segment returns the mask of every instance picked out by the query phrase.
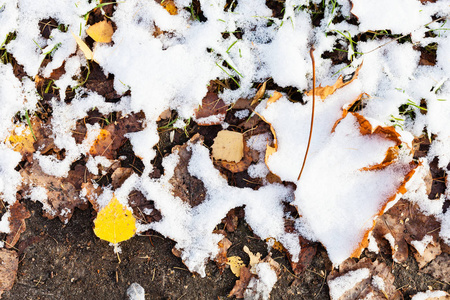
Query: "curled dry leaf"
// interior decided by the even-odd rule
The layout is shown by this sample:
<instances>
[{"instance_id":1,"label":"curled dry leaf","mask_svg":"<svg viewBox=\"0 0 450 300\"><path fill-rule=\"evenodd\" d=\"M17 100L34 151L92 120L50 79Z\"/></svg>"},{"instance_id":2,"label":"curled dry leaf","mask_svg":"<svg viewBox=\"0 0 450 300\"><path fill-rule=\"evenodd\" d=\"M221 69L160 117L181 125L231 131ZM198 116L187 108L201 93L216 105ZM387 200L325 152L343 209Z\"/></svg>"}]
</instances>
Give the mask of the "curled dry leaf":
<instances>
[{"instance_id":1,"label":"curled dry leaf","mask_svg":"<svg viewBox=\"0 0 450 300\"><path fill-rule=\"evenodd\" d=\"M16 278L18 267L18 256L16 251L4 249L0 249L0 263L1 261L0 268L0 298L4 291L10 290L13 286Z\"/></svg>"},{"instance_id":2,"label":"curled dry leaf","mask_svg":"<svg viewBox=\"0 0 450 300\"><path fill-rule=\"evenodd\" d=\"M10 232L7 237L5 243L7 248L13 248L20 238L20 234L26 230L26 224L25 220L31 216L30 212L17 200L9 209L10 213L9 221L10 225Z\"/></svg>"},{"instance_id":3,"label":"curled dry leaf","mask_svg":"<svg viewBox=\"0 0 450 300\"><path fill-rule=\"evenodd\" d=\"M250 105L251 106L252 106L258 102L264 96L266 89L266 85L267 81L265 81L258 90L253 99Z\"/></svg>"},{"instance_id":4,"label":"curled dry leaf","mask_svg":"<svg viewBox=\"0 0 450 300\"><path fill-rule=\"evenodd\" d=\"M225 130L221 130L218 134L214 140L214 144L212 146L212 158L219 160L224 160L230 162L239 162L243 158L244 152L244 139L242 133Z\"/></svg>"},{"instance_id":5,"label":"curled dry leaf","mask_svg":"<svg viewBox=\"0 0 450 300\"><path fill-rule=\"evenodd\" d=\"M362 66L362 63L355 71L351 78L352 79L346 80L344 82L344 78L343 75L340 75L336 82L333 85L329 86L321 87L323 86L316 87L315 92L315 96L320 96L322 100L333 94L336 90L341 88L349 84L355 80L358 76L359 71ZM312 90L311 90L306 93L309 96L313 95L312 94Z\"/></svg>"},{"instance_id":6,"label":"curled dry leaf","mask_svg":"<svg viewBox=\"0 0 450 300\"><path fill-rule=\"evenodd\" d=\"M132 237L133 237L136 231L136 221L130 210L120 203L116 197L114 197L107 206L100 210L94 222L95 225L94 232L99 238L114 244L127 240Z\"/></svg>"},{"instance_id":7,"label":"curled dry leaf","mask_svg":"<svg viewBox=\"0 0 450 300\"><path fill-rule=\"evenodd\" d=\"M93 24L86 30L86 32L94 41L102 43L110 43L112 40L112 36L114 32L113 28L111 24L111 23L106 20Z\"/></svg>"}]
</instances>

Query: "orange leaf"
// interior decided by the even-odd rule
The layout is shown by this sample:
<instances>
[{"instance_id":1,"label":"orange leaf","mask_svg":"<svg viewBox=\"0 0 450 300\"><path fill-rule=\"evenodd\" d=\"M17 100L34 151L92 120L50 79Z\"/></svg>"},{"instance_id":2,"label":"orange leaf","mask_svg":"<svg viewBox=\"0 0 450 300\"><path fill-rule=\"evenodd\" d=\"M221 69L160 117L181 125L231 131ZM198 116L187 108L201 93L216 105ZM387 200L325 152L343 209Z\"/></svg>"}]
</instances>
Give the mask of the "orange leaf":
<instances>
[{"instance_id":1,"label":"orange leaf","mask_svg":"<svg viewBox=\"0 0 450 300\"><path fill-rule=\"evenodd\" d=\"M173 0L164 0L160 2L162 3L161 4L170 15L177 15L178 11L177 12L177 8Z\"/></svg>"},{"instance_id":2,"label":"orange leaf","mask_svg":"<svg viewBox=\"0 0 450 300\"><path fill-rule=\"evenodd\" d=\"M350 80L344 82L343 75L340 75L336 82L333 85L329 86L321 87L323 86L316 87L315 92L315 96L320 96L322 100L323 100L330 95L332 95L336 90L345 86L349 84L357 78L358 76L359 71L362 66L362 63L356 70L354 74ZM312 90L311 90L306 93L309 96L313 95L312 94Z\"/></svg>"}]
</instances>

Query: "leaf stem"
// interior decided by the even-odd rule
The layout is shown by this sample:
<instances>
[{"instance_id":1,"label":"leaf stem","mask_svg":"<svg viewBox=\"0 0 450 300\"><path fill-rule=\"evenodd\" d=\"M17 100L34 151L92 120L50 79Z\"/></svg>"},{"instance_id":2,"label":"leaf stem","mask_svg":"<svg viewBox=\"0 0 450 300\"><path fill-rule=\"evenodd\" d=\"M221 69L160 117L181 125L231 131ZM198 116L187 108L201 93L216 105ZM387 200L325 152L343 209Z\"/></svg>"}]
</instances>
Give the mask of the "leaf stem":
<instances>
[{"instance_id":1,"label":"leaf stem","mask_svg":"<svg viewBox=\"0 0 450 300\"><path fill-rule=\"evenodd\" d=\"M310 130L307 147L306 150L302 166L300 172L298 176L297 181L301 179L300 178L304 169L306 161L310 146L313 129L314 120L315 104L315 66L314 53L313 55L314 50L315 50L313 45L310 50L310 56L312 61L313 77L313 90L312 97L313 101L312 104L312 108L311 121Z\"/></svg>"}]
</instances>

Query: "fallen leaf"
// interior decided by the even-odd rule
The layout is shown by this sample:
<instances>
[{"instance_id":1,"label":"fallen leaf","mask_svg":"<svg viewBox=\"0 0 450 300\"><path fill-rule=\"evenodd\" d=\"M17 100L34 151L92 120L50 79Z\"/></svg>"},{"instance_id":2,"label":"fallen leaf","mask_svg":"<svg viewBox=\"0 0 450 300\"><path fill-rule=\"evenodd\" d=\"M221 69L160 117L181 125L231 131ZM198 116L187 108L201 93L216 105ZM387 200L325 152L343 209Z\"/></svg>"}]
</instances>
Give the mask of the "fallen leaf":
<instances>
[{"instance_id":1,"label":"fallen leaf","mask_svg":"<svg viewBox=\"0 0 450 300\"><path fill-rule=\"evenodd\" d=\"M177 15L178 11L176 6L173 0L164 0L160 3L170 15Z\"/></svg>"},{"instance_id":2,"label":"fallen leaf","mask_svg":"<svg viewBox=\"0 0 450 300\"><path fill-rule=\"evenodd\" d=\"M10 290L13 286L16 278L18 267L18 257L17 252L12 250L0 249L0 298L4 291Z\"/></svg>"},{"instance_id":3,"label":"fallen leaf","mask_svg":"<svg viewBox=\"0 0 450 300\"><path fill-rule=\"evenodd\" d=\"M89 154L93 156L104 156L110 159L114 158L113 157L113 151L111 146L113 139L110 132L108 130L104 129L100 129L100 130L99 134L91 147L89 151Z\"/></svg>"},{"instance_id":4,"label":"fallen leaf","mask_svg":"<svg viewBox=\"0 0 450 300\"><path fill-rule=\"evenodd\" d=\"M214 144L212 146L212 158L219 160L223 160L231 162L239 162L243 158L244 152L244 141L242 133L225 130L221 130L218 134L214 140Z\"/></svg>"},{"instance_id":5,"label":"fallen leaf","mask_svg":"<svg viewBox=\"0 0 450 300\"><path fill-rule=\"evenodd\" d=\"M344 83L344 79L343 75L340 75L336 82L333 85L324 87L320 86L315 88L315 95L321 97L322 100L333 94L336 90L341 88L349 84L355 80L358 76L359 70L361 69L362 65L361 63L355 71L351 78L352 79L346 80ZM312 90L311 90L306 93L308 96L312 96Z\"/></svg>"},{"instance_id":6,"label":"fallen leaf","mask_svg":"<svg viewBox=\"0 0 450 300\"><path fill-rule=\"evenodd\" d=\"M332 300L380 299L393 299L398 300L403 299L400 291L398 291L394 285L395 278L391 271L390 267L383 263L377 261L373 262L368 258L363 258L357 263L352 259L347 260L339 266L339 271L333 270L327 278L327 282L330 290L330 296Z\"/></svg>"},{"instance_id":7,"label":"fallen leaf","mask_svg":"<svg viewBox=\"0 0 450 300\"><path fill-rule=\"evenodd\" d=\"M114 196L108 205L99 211L97 217L94 221L95 227L94 232L99 238L114 244L127 240L135 235L136 229L136 221L130 210L120 203L116 197Z\"/></svg>"},{"instance_id":8,"label":"fallen leaf","mask_svg":"<svg viewBox=\"0 0 450 300\"><path fill-rule=\"evenodd\" d=\"M230 297L234 296L239 299L245 298L244 297L244 293L251 279L251 278L255 276L249 271L249 268L242 266L240 269L240 276L239 280L237 280L233 288L228 295L228 297Z\"/></svg>"},{"instance_id":9,"label":"fallen leaf","mask_svg":"<svg viewBox=\"0 0 450 300\"><path fill-rule=\"evenodd\" d=\"M244 147L243 154L244 152L243 158L238 162L221 161L219 162L222 167L234 173L242 172L248 169L248 168L251 164L253 161L253 159L250 152L250 148L248 147L246 143L244 143Z\"/></svg>"},{"instance_id":10,"label":"fallen leaf","mask_svg":"<svg viewBox=\"0 0 450 300\"><path fill-rule=\"evenodd\" d=\"M126 168L120 167L116 169L111 176L111 184L114 190L119 188L125 181L127 179L134 173L133 169L129 168Z\"/></svg>"},{"instance_id":11,"label":"fallen leaf","mask_svg":"<svg viewBox=\"0 0 450 300\"><path fill-rule=\"evenodd\" d=\"M50 219L57 217L59 217L62 222L66 223L71 217L75 208L86 209L88 205L86 201L79 196L79 192L84 178L89 179L89 177L85 175L85 167L81 165L75 166L73 170L69 171L68 177L64 178L60 178L49 175L43 172L38 162L34 161L28 167L20 170L24 187L24 189L29 191L34 188L42 189L46 196L41 202L43 203L43 215Z\"/></svg>"},{"instance_id":12,"label":"fallen leaf","mask_svg":"<svg viewBox=\"0 0 450 300\"><path fill-rule=\"evenodd\" d=\"M173 187L172 193L183 201L187 203L193 208L203 202L206 196L206 190L204 184L201 180L190 174L188 167L192 154L188 142L183 145L181 146L175 146L172 150L173 153L177 152L179 156L179 161L174 170L174 174L169 182ZM192 137L189 143L203 142L203 137L197 133L196 135Z\"/></svg>"},{"instance_id":13,"label":"fallen leaf","mask_svg":"<svg viewBox=\"0 0 450 300\"><path fill-rule=\"evenodd\" d=\"M229 261L227 257L227 251L231 246L232 244L230 240L225 237L224 237L218 244L219 253L217 255L214 259L221 274L223 272L225 268ZM224 235L225 236L226 232L222 230L218 230L213 233L219 233ZM236 275L234 272L233 273Z\"/></svg>"},{"instance_id":14,"label":"fallen leaf","mask_svg":"<svg viewBox=\"0 0 450 300\"><path fill-rule=\"evenodd\" d=\"M380 245L384 239L389 241L394 261L401 263L406 261L408 257L408 244L414 246L415 242L422 241L427 235L433 245L438 244L439 234L438 228L440 228L440 223L432 216L426 216L417 205L401 198L397 203L380 217L377 220L373 231L373 235ZM426 259L422 257L423 263L427 263Z\"/></svg>"},{"instance_id":15,"label":"fallen leaf","mask_svg":"<svg viewBox=\"0 0 450 300\"><path fill-rule=\"evenodd\" d=\"M245 265L242 260L239 256L232 256L227 258L227 264L229 265L232 272L236 277L240 277L241 275L241 269L246 266Z\"/></svg>"},{"instance_id":16,"label":"fallen leaf","mask_svg":"<svg viewBox=\"0 0 450 300\"><path fill-rule=\"evenodd\" d=\"M258 253L256 255L251 252L247 246L245 246L244 245L243 250L248 255L250 259L249 266L251 272L254 273L255 267L261 260L261 255L262 254Z\"/></svg>"},{"instance_id":17,"label":"fallen leaf","mask_svg":"<svg viewBox=\"0 0 450 300\"><path fill-rule=\"evenodd\" d=\"M218 97L217 93L213 92L208 92L202 100L202 104L199 108L195 110L195 120L198 125L204 126L217 125L222 123L225 119L228 107L223 100Z\"/></svg>"},{"instance_id":18,"label":"fallen leaf","mask_svg":"<svg viewBox=\"0 0 450 300\"><path fill-rule=\"evenodd\" d=\"M266 89L266 85L267 81L266 80L258 90L253 99L250 105L251 106L252 106L258 102L264 96Z\"/></svg>"},{"instance_id":19,"label":"fallen leaf","mask_svg":"<svg viewBox=\"0 0 450 300\"><path fill-rule=\"evenodd\" d=\"M93 58L93 53L91 50L83 40L81 40L81 38L76 35L71 31L72 36L73 36L81 50L85 56L86 59L88 60L92 60Z\"/></svg>"},{"instance_id":20,"label":"fallen leaf","mask_svg":"<svg viewBox=\"0 0 450 300\"><path fill-rule=\"evenodd\" d=\"M432 261L424 268L420 271L427 274L428 274L432 276L437 280L444 281L448 281L450 277L450 254L444 253L443 253L437 257Z\"/></svg>"},{"instance_id":21,"label":"fallen leaf","mask_svg":"<svg viewBox=\"0 0 450 300\"><path fill-rule=\"evenodd\" d=\"M21 234L26 230L26 224L25 220L31 216L30 212L17 200L13 205L10 206L9 210L11 214L9 218L10 228L10 232L7 237L5 243L7 248L13 248L19 239Z\"/></svg>"},{"instance_id":22,"label":"fallen leaf","mask_svg":"<svg viewBox=\"0 0 450 300\"><path fill-rule=\"evenodd\" d=\"M447 292L440 290L429 290L425 292L420 292L412 296L411 300L450 300L450 294L447 293ZM422 1L420 2L424 2L426 1Z\"/></svg>"},{"instance_id":23,"label":"fallen leaf","mask_svg":"<svg viewBox=\"0 0 450 300\"><path fill-rule=\"evenodd\" d=\"M113 27L112 27L111 23L106 20L93 24L86 30L86 32L94 41L102 43L110 43L112 40L112 36L114 33Z\"/></svg>"},{"instance_id":24,"label":"fallen leaf","mask_svg":"<svg viewBox=\"0 0 450 300\"><path fill-rule=\"evenodd\" d=\"M5 142L8 146L15 151L20 153L24 156L29 155L35 152L34 144L35 140L34 139L33 134L28 126L18 125L14 127L14 128L11 134Z\"/></svg>"},{"instance_id":25,"label":"fallen leaf","mask_svg":"<svg viewBox=\"0 0 450 300\"><path fill-rule=\"evenodd\" d=\"M266 105L269 105L276 102L277 101L283 96L282 94L276 91L275 91L273 95L268 99Z\"/></svg>"}]
</instances>

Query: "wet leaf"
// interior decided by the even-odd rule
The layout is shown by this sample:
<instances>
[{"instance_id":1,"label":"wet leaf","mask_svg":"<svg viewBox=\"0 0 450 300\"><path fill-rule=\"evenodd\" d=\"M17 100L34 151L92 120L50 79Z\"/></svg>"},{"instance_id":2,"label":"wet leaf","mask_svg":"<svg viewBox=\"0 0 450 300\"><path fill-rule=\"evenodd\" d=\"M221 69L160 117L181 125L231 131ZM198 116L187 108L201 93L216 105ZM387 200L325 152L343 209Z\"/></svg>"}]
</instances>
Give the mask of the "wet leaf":
<instances>
[{"instance_id":1,"label":"wet leaf","mask_svg":"<svg viewBox=\"0 0 450 300\"><path fill-rule=\"evenodd\" d=\"M110 43L112 40L112 36L114 33L113 27L112 27L111 23L106 20L93 24L86 30L86 32L94 41L102 43Z\"/></svg>"},{"instance_id":2,"label":"wet leaf","mask_svg":"<svg viewBox=\"0 0 450 300\"><path fill-rule=\"evenodd\" d=\"M243 158L244 152L244 141L242 133L225 130L221 130L218 134L214 140L214 144L212 146L212 154L213 158L219 160L223 160L231 162L239 162Z\"/></svg>"},{"instance_id":3,"label":"wet leaf","mask_svg":"<svg viewBox=\"0 0 450 300\"><path fill-rule=\"evenodd\" d=\"M9 290L13 287L16 278L18 267L18 257L17 252L12 250L0 249L0 263L1 261L0 268L0 297L3 292Z\"/></svg>"},{"instance_id":4,"label":"wet leaf","mask_svg":"<svg viewBox=\"0 0 450 300\"><path fill-rule=\"evenodd\" d=\"M120 203L116 197L114 197L107 206L100 210L94 222L95 225L94 232L99 238L114 244L127 240L135 235L136 229L135 219L130 210Z\"/></svg>"}]
</instances>

